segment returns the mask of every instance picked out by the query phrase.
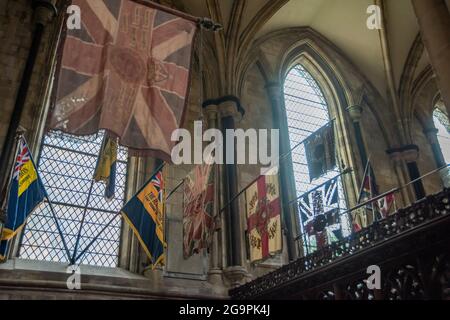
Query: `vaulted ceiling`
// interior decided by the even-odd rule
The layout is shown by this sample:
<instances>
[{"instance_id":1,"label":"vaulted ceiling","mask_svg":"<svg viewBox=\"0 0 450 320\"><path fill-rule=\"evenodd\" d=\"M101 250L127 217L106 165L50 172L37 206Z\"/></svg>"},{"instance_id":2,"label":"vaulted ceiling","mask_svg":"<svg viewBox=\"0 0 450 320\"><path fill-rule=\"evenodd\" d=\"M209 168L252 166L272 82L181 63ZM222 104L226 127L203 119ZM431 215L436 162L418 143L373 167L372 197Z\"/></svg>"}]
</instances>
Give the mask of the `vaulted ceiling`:
<instances>
[{"instance_id":1,"label":"vaulted ceiling","mask_svg":"<svg viewBox=\"0 0 450 320\"><path fill-rule=\"evenodd\" d=\"M375 0L172 0L177 6L194 15L210 17L224 25L224 32L222 36L223 47L235 46L238 51L240 46L249 46L251 42L271 32L290 27L308 26L316 30L337 46L372 83L382 95L387 96L387 85L380 37L380 33L376 30L369 30L366 25L368 17L367 8L375 3ZM390 48L389 54L393 65L393 74L397 88L399 84L409 52L419 32L418 24L412 7L411 0L384 0L385 18L387 32ZM420 62L419 69L427 66L427 60L425 56Z\"/></svg>"}]
</instances>

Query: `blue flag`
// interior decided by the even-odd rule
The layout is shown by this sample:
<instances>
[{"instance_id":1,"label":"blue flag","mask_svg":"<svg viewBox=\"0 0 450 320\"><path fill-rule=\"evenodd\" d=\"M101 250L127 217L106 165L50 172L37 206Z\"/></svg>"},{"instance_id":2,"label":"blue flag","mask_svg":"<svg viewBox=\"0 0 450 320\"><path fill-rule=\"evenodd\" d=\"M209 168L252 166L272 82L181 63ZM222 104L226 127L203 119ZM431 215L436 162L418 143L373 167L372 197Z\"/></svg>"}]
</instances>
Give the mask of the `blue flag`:
<instances>
[{"instance_id":1,"label":"blue flag","mask_svg":"<svg viewBox=\"0 0 450 320\"><path fill-rule=\"evenodd\" d=\"M164 264L165 257L164 250L166 246L164 238L164 183L162 171L160 169L150 180L125 206L121 211L123 218L130 226L139 240L144 250L152 262L153 268L160 264Z\"/></svg>"},{"instance_id":2,"label":"blue flag","mask_svg":"<svg viewBox=\"0 0 450 320\"><path fill-rule=\"evenodd\" d=\"M44 199L46 194L45 190L34 163L31 154L25 141L21 138L20 140L12 178L8 197L7 216L5 224L1 235L0 252L0 260L5 260L7 255L8 243L21 229L32 212Z\"/></svg>"}]
</instances>

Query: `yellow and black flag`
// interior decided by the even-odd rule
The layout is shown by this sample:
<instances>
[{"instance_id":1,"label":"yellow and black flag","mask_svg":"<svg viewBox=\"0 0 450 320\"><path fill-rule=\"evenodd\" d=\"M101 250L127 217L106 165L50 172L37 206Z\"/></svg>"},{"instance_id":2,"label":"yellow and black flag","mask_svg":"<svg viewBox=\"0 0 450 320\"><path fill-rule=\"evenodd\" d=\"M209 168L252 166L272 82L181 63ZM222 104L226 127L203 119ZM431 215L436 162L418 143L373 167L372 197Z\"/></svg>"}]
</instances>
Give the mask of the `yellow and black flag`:
<instances>
[{"instance_id":1,"label":"yellow and black flag","mask_svg":"<svg viewBox=\"0 0 450 320\"><path fill-rule=\"evenodd\" d=\"M7 217L0 239L0 262L6 259L8 248L8 242L19 232L34 209L42 202L46 196L45 188L39 176L26 142L22 137L19 141L19 145L14 167L14 169L8 196Z\"/></svg>"},{"instance_id":2,"label":"yellow and black flag","mask_svg":"<svg viewBox=\"0 0 450 320\"><path fill-rule=\"evenodd\" d=\"M117 158L118 146L117 139L105 135L100 152L95 171L94 176L94 180L97 182L103 182L106 184L105 193L105 197L109 200L113 199L115 195L115 187L117 164Z\"/></svg>"},{"instance_id":3,"label":"yellow and black flag","mask_svg":"<svg viewBox=\"0 0 450 320\"><path fill-rule=\"evenodd\" d=\"M154 268L158 265L164 265L165 261L165 254L164 252L166 245L164 237L164 196L164 180L161 168L150 180L125 206L121 211L123 218L130 226L139 240L144 250L151 260Z\"/></svg>"}]
</instances>

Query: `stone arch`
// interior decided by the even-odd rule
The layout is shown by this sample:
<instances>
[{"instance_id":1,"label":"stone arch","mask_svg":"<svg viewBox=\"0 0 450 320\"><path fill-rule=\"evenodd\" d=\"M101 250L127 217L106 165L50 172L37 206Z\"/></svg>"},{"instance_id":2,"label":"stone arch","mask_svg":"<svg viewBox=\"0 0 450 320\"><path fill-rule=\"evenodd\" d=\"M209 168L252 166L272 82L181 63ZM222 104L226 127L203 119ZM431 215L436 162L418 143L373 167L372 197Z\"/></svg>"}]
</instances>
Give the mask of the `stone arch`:
<instances>
[{"instance_id":1,"label":"stone arch","mask_svg":"<svg viewBox=\"0 0 450 320\"><path fill-rule=\"evenodd\" d=\"M363 73L346 57L344 53L331 42L316 31L308 27L294 27L272 32L256 40L239 63L237 70L238 86L236 91L241 95L248 71L253 65L257 66L268 87L275 85L282 85L284 77L295 63L301 61L307 64L324 91L328 103L333 111L331 116L339 118L340 125L338 129L342 134L339 141L346 166L354 168L355 173L346 184L348 190L356 190L362 178L364 168L357 145L352 122L345 108L357 105L363 107L363 116L361 124L365 132L377 132L382 139L377 140L377 146L366 145L366 150L373 154L373 166L377 172L377 167L383 168L380 189L385 190L401 184L399 176L393 165L386 168L385 164L391 161L385 151L399 144L396 126L396 122L391 120L395 115L387 102ZM349 199L350 204L354 203L355 199Z\"/></svg>"}]
</instances>

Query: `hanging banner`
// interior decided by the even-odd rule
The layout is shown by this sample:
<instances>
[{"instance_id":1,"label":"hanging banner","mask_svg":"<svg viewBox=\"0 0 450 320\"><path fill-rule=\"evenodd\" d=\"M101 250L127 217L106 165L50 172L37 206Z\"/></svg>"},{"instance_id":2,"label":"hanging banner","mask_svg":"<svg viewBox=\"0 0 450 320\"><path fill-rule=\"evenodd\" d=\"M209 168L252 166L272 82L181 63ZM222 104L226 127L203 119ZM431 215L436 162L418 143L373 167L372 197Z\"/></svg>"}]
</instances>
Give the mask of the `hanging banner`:
<instances>
[{"instance_id":1,"label":"hanging banner","mask_svg":"<svg viewBox=\"0 0 450 320\"><path fill-rule=\"evenodd\" d=\"M73 0L72 4L81 8L81 30L68 30L64 40L61 59L57 75L56 102L51 114L50 128L77 135L91 135L103 128L118 137L120 144L129 148L130 154L152 156L170 162L170 155L175 142L171 142L171 133L180 127L184 117L189 84L193 43L198 24L175 14L160 10L149 1L117 0Z\"/></svg>"},{"instance_id":2,"label":"hanging banner","mask_svg":"<svg viewBox=\"0 0 450 320\"><path fill-rule=\"evenodd\" d=\"M251 186L247 189L246 194L247 224L247 230L250 249L250 260L252 263L265 260L282 251L282 236L281 213L281 207L279 186L278 175L269 175L267 176L262 176Z\"/></svg>"},{"instance_id":3,"label":"hanging banner","mask_svg":"<svg viewBox=\"0 0 450 320\"><path fill-rule=\"evenodd\" d=\"M336 160L335 143L333 123L332 121L331 123L315 132L305 143L306 156L309 170L310 180L312 181L322 176L335 168L337 164Z\"/></svg>"},{"instance_id":4,"label":"hanging banner","mask_svg":"<svg viewBox=\"0 0 450 320\"><path fill-rule=\"evenodd\" d=\"M206 248L210 245L215 226L214 219L214 194L215 166L206 164L195 167L193 171L186 177L184 185L183 210L183 246L184 258L186 259Z\"/></svg>"}]
</instances>

